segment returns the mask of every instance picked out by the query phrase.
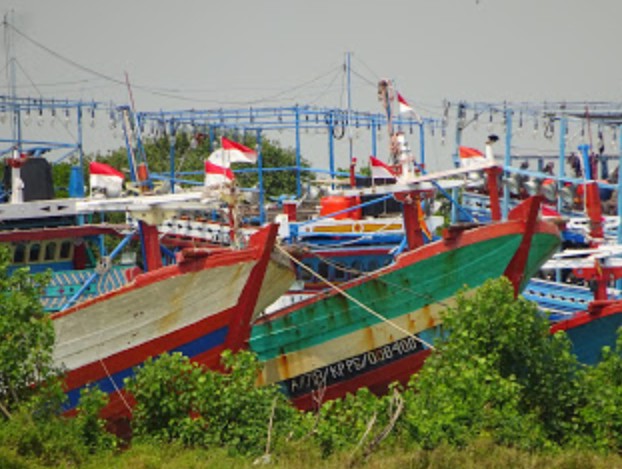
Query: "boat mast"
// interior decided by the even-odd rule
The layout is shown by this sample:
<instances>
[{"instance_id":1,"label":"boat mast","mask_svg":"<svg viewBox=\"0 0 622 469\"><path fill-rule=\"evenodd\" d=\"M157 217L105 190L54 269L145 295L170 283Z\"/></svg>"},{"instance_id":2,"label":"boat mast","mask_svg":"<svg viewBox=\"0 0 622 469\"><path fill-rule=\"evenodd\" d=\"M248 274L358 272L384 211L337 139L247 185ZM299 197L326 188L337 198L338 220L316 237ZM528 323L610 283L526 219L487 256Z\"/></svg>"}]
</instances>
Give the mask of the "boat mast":
<instances>
[{"instance_id":1,"label":"boat mast","mask_svg":"<svg viewBox=\"0 0 622 469\"><path fill-rule=\"evenodd\" d=\"M391 105L393 94L391 88L391 84L389 80L383 79L378 83L378 97L385 110L387 118L387 128L390 146L390 162L394 165L398 164L399 154L399 150L396 145L393 144L394 136L392 119L393 120Z\"/></svg>"},{"instance_id":2,"label":"boat mast","mask_svg":"<svg viewBox=\"0 0 622 469\"><path fill-rule=\"evenodd\" d=\"M14 20L14 11L6 12L3 19L4 40L7 53L6 56L6 63L8 94L10 97L13 109L12 116L12 137L19 155L21 153L21 127L20 108L17 103L16 80L16 68L15 45L14 35L12 29L12 24Z\"/></svg>"}]
</instances>

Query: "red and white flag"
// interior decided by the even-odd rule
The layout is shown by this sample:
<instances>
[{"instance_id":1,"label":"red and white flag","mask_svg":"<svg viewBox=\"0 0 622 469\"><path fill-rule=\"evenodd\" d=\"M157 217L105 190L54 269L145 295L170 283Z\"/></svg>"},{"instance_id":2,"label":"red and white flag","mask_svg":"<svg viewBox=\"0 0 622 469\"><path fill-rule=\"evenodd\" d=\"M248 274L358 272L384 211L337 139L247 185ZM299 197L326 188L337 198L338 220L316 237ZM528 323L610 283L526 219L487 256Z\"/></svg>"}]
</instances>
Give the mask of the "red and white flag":
<instances>
[{"instance_id":1,"label":"red and white flag","mask_svg":"<svg viewBox=\"0 0 622 469\"><path fill-rule=\"evenodd\" d=\"M205 161L205 187L215 187L232 182L235 178L233 171L228 166L221 165L213 162L209 159Z\"/></svg>"},{"instance_id":2,"label":"red and white flag","mask_svg":"<svg viewBox=\"0 0 622 469\"><path fill-rule=\"evenodd\" d=\"M100 162L91 162L89 165L89 178L92 194L98 192L102 193L108 197L117 197L121 195L123 183L125 177L124 174L111 166Z\"/></svg>"},{"instance_id":3,"label":"red and white flag","mask_svg":"<svg viewBox=\"0 0 622 469\"><path fill-rule=\"evenodd\" d=\"M475 148L463 146L459 146L459 155L462 168L468 168L480 165L486 162L486 158L484 154L479 150Z\"/></svg>"},{"instance_id":4,"label":"red and white flag","mask_svg":"<svg viewBox=\"0 0 622 469\"><path fill-rule=\"evenodd\" d=\"M217 164L224 165L237 162L254 164L257 160L257 153L253 150L241 144L226 138L227 137L221 137L221 148L217 149L210 155L209 160Z\"/></svg>"},{"instance_id":5,"label":"red and white flag","mask_svg":"<svg viewBox=\"0 0 622 469\"><path fill-rule=\"evenodd\" d=\"M210 154L205 163L205 187L215 187L232 182L235 178L233 171L230 168L231 163L249 163L254 164L257 160L257 153L253 150L241 144L231 140L225 137L221 137L221 147Z\"/></svg>"},{"instance_id":6,"label":"red and white flag","mask_svg":"<svg viewBox=\"0 0 622 469\"><path fill-rule=\"evenodd\" d=\"M414 112L414 110L401 94L397 93L397 96L399 108L399 113Z\"/></svg>"},{"instance_id":7,"label":"red and white flag","mask_svg":"<svg viewBox=\"0 0 622 469\"><path fill-rule=\"evenodd\" d=\"M459 148L459 154L460 158L466 159L467 158L482 157L483 159L484 155L480 150L471 147L461 146Z\"/></svg>"},{"instance_id":8,"label":"red and white flag","mask_svg":"<svg viewBox=\"0 0 622 469\"><path fill-rule=\"evenodd\" d=\"M391 167L380 160L370 155L370 162L372 179L385 179L389 178L396 179L396 176L394 171Z\"/></svg>"}]
</instances>

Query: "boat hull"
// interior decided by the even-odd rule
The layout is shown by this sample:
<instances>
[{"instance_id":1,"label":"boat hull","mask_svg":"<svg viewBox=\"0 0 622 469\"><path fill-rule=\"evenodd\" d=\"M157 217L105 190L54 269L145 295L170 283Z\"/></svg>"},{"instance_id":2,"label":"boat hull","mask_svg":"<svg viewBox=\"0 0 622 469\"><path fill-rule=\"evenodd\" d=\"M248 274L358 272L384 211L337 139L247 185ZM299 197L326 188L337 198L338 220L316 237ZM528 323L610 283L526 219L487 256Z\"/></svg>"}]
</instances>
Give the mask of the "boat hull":
<instances>
[{"instance_id":1,"label":"boat hull","mask_svg":"<svg viewBox=\"0 0 622 469\"><path fill-rule=\"evenodd\" d=\"M341 287L353 301L334 291L320 294L313 298L258 320L252 329L250 345L263 363L260 381L264 383L279 383L287 395L301 408L310 409L325 400L340 397L363 386L380 392L393 381L405 381L420 368L434 341L441 333L441 311L454 304L456 293L463 288L469 294L488 279L502 276L514 261L515 256L523 247L526 220L513 220L463 232L453 239L435 242L399 256L395 263L363 278L351 281ZM531 276L559 245L559 231L550 224L537 221L524 264L523 278Z\"/></svg>"},{"instance_id":2,"label":"boat hull","mask_svg":"<svg viewBox=\"0 0 622 469\"><path fill-rule=\"evenodd\" d=\"M622 326L622 302L618 300L611 305L596 312L583 311L574 315L572 318L555 323L551 329L552 334L563 329L572 343L572 350L580 362L587 365L595 365L600 361L603 347L607 346L613 349L616 344L618 332Z\"/></svg>"},{"instance_id":3,"label":"boat hull","mask_svg":"<svg viewBox=\"0 0 622 469\"><path fill-rule=\"evenodd\" d=\"M244 345L250 333L250 323L259 303L271 302L287 290L289 283L281 277L293 278L293 274L282 268L269 268L272 250L277 231L276 225L271 225L254 235L247 249L223 249L193 254L174 265L163 267L138 276L127 285L99 297L85 301L67 310L52 315L56 338L53 354L55 364L66 371L65 385L68 398L66 410L72 411L77 404L81 390L88 385L95 385L111 395L110 404L103 410L104 417L129 415L132 402L123 390L125 378L132 376L145 360L163 353L179 352L208 367L218 368L221 352L225 349L238 350ZM267 282L277 286L260 294L258 286Z\"/></svg>"}]
</instances>

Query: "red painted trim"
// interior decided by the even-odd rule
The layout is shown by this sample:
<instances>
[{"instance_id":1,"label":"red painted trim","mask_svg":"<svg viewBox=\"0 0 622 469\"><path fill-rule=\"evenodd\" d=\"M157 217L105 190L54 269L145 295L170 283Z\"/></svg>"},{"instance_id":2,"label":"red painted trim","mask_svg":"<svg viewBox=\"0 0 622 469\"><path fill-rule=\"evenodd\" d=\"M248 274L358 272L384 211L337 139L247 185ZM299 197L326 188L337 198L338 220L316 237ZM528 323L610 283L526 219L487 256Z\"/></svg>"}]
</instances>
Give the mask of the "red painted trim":
<instances>
[{"instance_id":1,"label":"red painted trim","mask_svg":"<svg viewBox=\"0 0 622 469\"><path fill-rule=\"evenodd\" d=\"M586 311L575 314L572 318L562 321L556 323L551 326L550 331L552 333L563 330L563 331L573 329L608 316L613 316L618 314L622 314L622 301L613 301L610 306L604 307L596 314L592 314Z\"/></svg>"},{"instance_id":2,"label":"red painted trim","mask_svg":"<svg viewBox=\"0 0 622 469\"><path fill-rule=\"evenodd\" d=\"M158 337L144 343L103 358L101 361L96 361L76 369L68 371L65 381L67 390L78 388L90 382L106 377L107 373L114 374L120 371L139 365L149 357L154 357L183 345L220 328L227 326L231 319L239 314L243 306L239 304L227 310L210 316L176 331Z\"/></svg>"},{"instance_id":3,"label":"red painted trim","mask_svg":"<svg viewBox=\"0 0 622 469\"><path fill-rule=\"evenodd\" d=\"M146 259L147 270L152 271L162 267L162 264L159 241L159 234L157 226L156 226L140 221L139 224L141 229L142 243Z\"/></svg>"},{"instance_id":4,"label":"red painted trim","mask_svg":"<svg viewBox=\"0 0 622 469\"><path fill-rule=\"evenodd\" d=\"M240 350L250 337L251 325L254 311L265 276L272 252L278 231L278 224L272 224L267 227L262 229L253 235L250 242L255 245L263 245L263 250L261 256L250 274L240 298L239 303L245 306L240 315L233 317L229 325L229 332L225 341L225 348L234 351Z\"/></svg>"},{"instance_id":5,"label":"red painted trim","mask_svg":"<svg viewBox=\"0 0 622 469\"><path fill-rule=\"evenodd\" d=\"M586 204L587 214L590 221L590 235L594 238L603 238L604 236L602 212L602 208L599 191L598 183L594 181L593 182L587 183L585 188Z\"/></svg>"},{"instance_id":6,"label":"red painted trim","mask_svg":"<svg viewBox=\"0 0 622 469\"><path fill-rule=\"evenodd\" d=\"M484 170L488 177L488 190L490 202L491 218L493 221L497 221L501 220L501 213L499 193L498 182L498 175L502 173L502 169L499 167L494 167Z\"/></svg>"},{"instance_id":7,"label":"red painted trim","mask_svg":"<svg viewBox=\"0 0 622 469\"><path fill-rule=\"evenodd\" d=\"M509 264L505 270L504 274L511 282L514 288L515 296L519 294L521 285L525 279L525 269L528 258L532 240L535 230L535 225L539 215L540 208L543 198L542 196L533 196L522 202L513 210L509 214L508 218L512 219L515 218L521 219L525 225L523 237L519 246Z\"/></svg>"},{"instance_id":8,"label":"red painted trim","mask_svg":"<svg viewBox=\"0 0 622 469\"><path fill-rule=\"evenodd\" d=\"M45 228L30 230L13 230L4 232L0 232L0 242L38 241L70 238L70 239L89 236L93 236L101 234L108 234L122 237L122 229L127 229L128 225L86 225L82 226L76 226L52 228Z\"/></svg>"},{"instance_id":9,"label":"red painted trim","mask_svg":"<svg viewBox=\"0 0 622 469\"><path fill-rule=\"evenodd\" d=\"M412 355L408 356L374 370L360 375L352 379L345 381L326 387L323 393L323 397L322 402L344 397L349 393L353 394L362 387L366 387L375 394L381 394L387 391L389 385L397 381L405 385L413 374L420 370L425 360L431 354L430 350L425 350ZM312 394L307 394L293 399L294 405L302 410L313 410L318 407L318 403Z\"/></svg>"},{"instance_id":10,"label":"red painted trim","mask_svg":"<svg viewBox=\"0 0 622 469\"><path fill-rule=\"evenodd\" d=\"M356 278L341 284L340 288L344 290L382 276L388 273L411 265L434 256L460 248L504 236L523 234L525 230L525 221L511 220L503 222L478 227L462 232L455 237L448 241L437 241L399 255L394 263L363 277ZM307 305L339 293L331 289L313 297L258 319L256 323L264 323L278 317L284 316L295 310ZM556 226L552 223L540 220L536 220L533 224L533 232L547 234L559 237L560 233Z\"/></svg>"}]
</instances>

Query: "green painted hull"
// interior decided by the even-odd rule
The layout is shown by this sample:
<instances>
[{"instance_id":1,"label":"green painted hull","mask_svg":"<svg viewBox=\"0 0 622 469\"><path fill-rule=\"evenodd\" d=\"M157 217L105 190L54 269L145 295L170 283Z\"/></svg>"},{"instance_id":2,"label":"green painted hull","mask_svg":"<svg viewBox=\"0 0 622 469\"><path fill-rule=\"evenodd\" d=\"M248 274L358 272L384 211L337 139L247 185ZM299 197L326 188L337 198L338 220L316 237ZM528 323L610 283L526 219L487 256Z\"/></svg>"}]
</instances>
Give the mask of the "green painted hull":
<instances>
[{"instance_id":1,"label":"green painted hull","mask_svg":"<svg viewBox=\"0 0 622 469\"><path fill-rule=\"evenodd\" d=\"M295 397L318 385L317 379L301 386L305 376L324 376L318 381L325 386L331 384L331 373L337 386L349 391L356 387L348 383L372 369L381 375L383 365L425 350L425 346L410 347L403 344L396 348L395 344L414 335L426 342L434 338L441 323L440 312L453 304L456 293L461 289L472 290L491 278L502 276L519 248L523 237L521 227L503 231L488 227L475 230L455 246L449 246L440 241L401 256L395 264L375 272L372 276L350 282L341 287L352 297L381 316L374 315L355 302L336 292L325 294L258 321L252 328L250 346L264 364L261 380L266 383L281 383L290 396ZM545 230L534 233L525 268L525 279L534 274L558 247L560 242L559 236L555 230ZM395 352L378 352L392 346ZM402 371L413 374L406 363Z\"/></svg>"}]
</instances>

